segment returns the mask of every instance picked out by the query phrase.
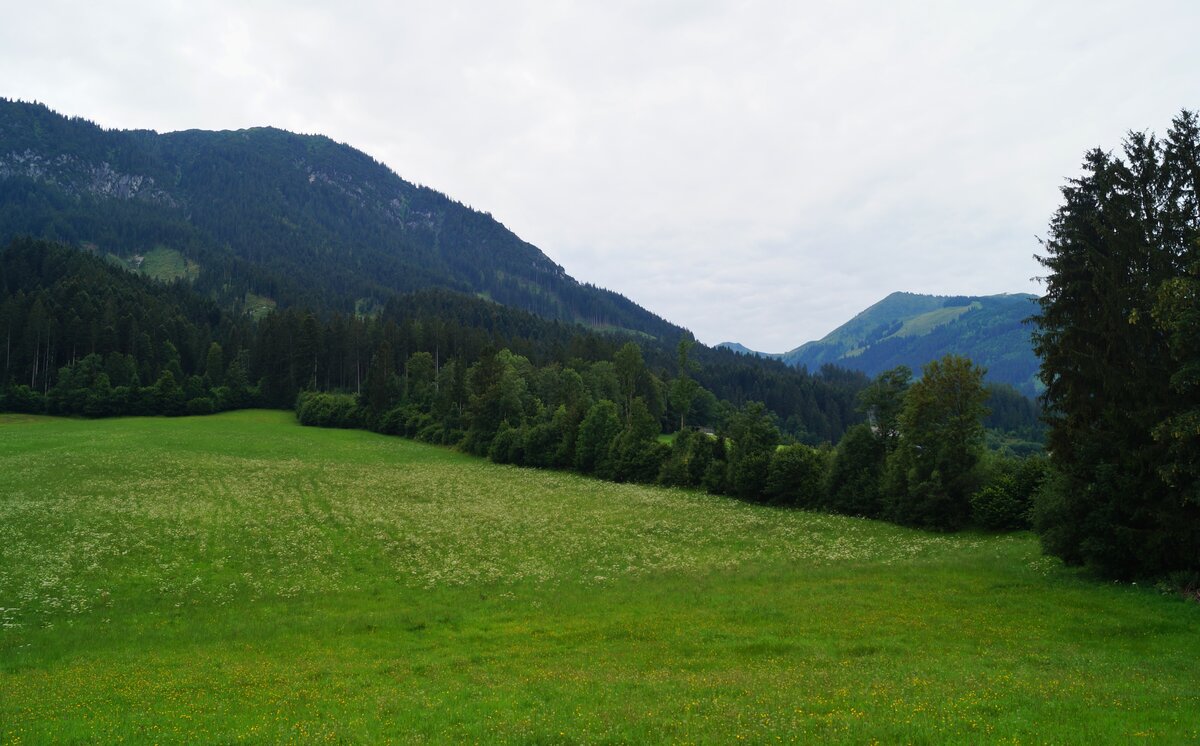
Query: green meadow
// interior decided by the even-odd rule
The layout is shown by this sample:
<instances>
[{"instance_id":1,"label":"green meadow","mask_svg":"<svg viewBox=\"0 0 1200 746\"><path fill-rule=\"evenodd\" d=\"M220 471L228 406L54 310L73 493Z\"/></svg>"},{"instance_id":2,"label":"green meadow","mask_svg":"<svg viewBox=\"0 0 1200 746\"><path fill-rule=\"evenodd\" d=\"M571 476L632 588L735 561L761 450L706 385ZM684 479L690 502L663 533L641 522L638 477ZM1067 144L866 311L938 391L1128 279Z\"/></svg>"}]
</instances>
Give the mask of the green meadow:
<instances>
[{"instance_id":1,"label":"green meadow","mask_svg":"<svg viewBox=\"0 0 1200 746\"><path fill-rule=\"evenodd\" d=\"M839 742L1176 743L1200 740L1200 606L1149 588L1098 582L1042 556L1032 535L930 534L864 520L763 507L689 491L612 484L563 473L498 466L453 451L363 432L301 428L289 413L254 411L199 418L86 421L0 415L0 743L341 742Z\"/></svg>"}]
</instances>

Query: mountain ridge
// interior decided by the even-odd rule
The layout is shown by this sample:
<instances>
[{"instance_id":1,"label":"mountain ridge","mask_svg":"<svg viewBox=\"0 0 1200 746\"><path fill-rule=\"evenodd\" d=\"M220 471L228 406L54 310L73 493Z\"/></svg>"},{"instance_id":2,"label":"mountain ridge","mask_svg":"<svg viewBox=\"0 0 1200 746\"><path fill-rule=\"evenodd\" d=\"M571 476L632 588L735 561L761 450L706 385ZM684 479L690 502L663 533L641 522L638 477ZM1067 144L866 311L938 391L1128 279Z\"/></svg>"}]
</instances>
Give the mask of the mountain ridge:
<instances>
[{"instance_id":1,"label":"mountain ridge","mask_svg":"<svg viewBox=\"0 0 1200 746\"><path fill-rule=\"evenodd\" d=\"M790 365L815 370L828 363L874 375L898 365L908 365L918 376L925 363L951 353L967 356L988 370L988 380L1011 385L1029 397L1041 391L1036 376L1039 364L1032 350L1031 327L1025 321L1037 311L1033 303L1037 296L1026 293L1009 293L981 296L942 296L896 291L866 308L819 340L810 341L783 353L764 353L751 350L737 343L721 343L723 347L742 353L778 359Z\"/></svg>"},{"instance_id":2,"label":"mountain ridge","mask_svg":"<svg viewBox=\"0 0 1200 746\"><path fill-rule=\"evenodd\" d=\"M723 348L739 354L775 359L781 358L781 354L777 353L769 353L753 350L737 342L726 341L714 345L715 348Z\"/></svg>"},{"instance_id":3,"label":"mountain ridge","mask_svg":"<svg viewBox=\"0 0 1200 746\"><path fill-rule=\"evenodd\" d=\"M123 259L166 246L199 265L198 289L234 305L253 295L295 305L346 312L381 304L390 295L433 286L474 295L554 319L672 339L688 332L614 292L575 280L566 270L487 213L475 210L436 190L407 181L368 154L324 136L297 134L273 127L213 131L193 129L162 133L146 130L106 130L82 118L63 116L42 105L0 99L0 243L22 234L82 246Z\"/></svg>"}]
</instances>

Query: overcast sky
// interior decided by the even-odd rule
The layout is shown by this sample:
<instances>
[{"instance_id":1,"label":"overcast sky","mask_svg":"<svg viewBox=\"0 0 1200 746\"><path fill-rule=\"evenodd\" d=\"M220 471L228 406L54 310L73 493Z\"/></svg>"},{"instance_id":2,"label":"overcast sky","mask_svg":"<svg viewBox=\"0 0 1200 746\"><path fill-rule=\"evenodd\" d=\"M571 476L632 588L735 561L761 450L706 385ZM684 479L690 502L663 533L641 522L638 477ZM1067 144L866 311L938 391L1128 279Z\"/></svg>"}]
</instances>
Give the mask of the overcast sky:
<instances>
[{"instance_id":1,"label":"overcast sky","mask_svg":"<svg viewBox=\"0 0 1200 746\"><path fill-rule=\"evenodd\" d=\"M0 0L0 95L40 102L111 128L226 129L265 125L330 136L366 151L411 181L428 185L496 217L580 279L614 289L712 343L731 339L766 351L782 351L822 335L894 290L947 294L1038 292L1033 254L1059 199L1058 189L1091 147L1117 148L1128 129L1165 130L1180 108L1200 109L1200 2L840 2L667 0L452 2L76 2Z\"/></svg>"}]
</instances>

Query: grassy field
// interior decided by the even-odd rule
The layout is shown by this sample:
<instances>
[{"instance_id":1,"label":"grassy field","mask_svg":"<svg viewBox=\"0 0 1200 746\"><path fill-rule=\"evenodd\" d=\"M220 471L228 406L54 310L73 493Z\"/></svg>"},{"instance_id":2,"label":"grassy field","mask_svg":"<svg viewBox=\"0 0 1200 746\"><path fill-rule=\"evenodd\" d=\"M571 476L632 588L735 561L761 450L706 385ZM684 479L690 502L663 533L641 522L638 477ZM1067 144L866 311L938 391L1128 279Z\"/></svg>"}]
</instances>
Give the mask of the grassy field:
<instances>
[{"instance_id":1,"label":"grassy field","mask_svg":"<svg viewBox=\"0 0 1200 746\"><path fill-rule=\"evenodd\" d=\"M0 415L0 743L130 742L711 742L1183 742L1200 740L1200 606L1144 588L1093 582L1042 558L1031 536L933 535L867 521L769 509L684 491L615 485L565 474L500 467L453 452L362 432L301 429L286 412L242 412L204 418L86 421Z\"/></svg>"},{"instance_id":2,"label":"grassy field","mask_svg":"<svg viewBox=\"0 0 1200 746\"><path fill-rule=\"evenodd\" d=\"M902 337L925 335L935 328L951 322L969 311L981 309L982 304L977 301L965 306L947 307L928 312L912 318L906 319L900 329L890 336Z\"/></svg>"},{"instance_id":3,"label":"grassy field","mask_svg":"<svg viewBox=\"0 0 1200 746\"><path fill-rule=\"evenodd\" d=\"M184 257L180 252L163 246L159 246L146 253L140 268L141 272L151 277L165 282L169 282L177 279L195 280L199 275L200 268L198 264Z\"/></svg>"}]
</instances>

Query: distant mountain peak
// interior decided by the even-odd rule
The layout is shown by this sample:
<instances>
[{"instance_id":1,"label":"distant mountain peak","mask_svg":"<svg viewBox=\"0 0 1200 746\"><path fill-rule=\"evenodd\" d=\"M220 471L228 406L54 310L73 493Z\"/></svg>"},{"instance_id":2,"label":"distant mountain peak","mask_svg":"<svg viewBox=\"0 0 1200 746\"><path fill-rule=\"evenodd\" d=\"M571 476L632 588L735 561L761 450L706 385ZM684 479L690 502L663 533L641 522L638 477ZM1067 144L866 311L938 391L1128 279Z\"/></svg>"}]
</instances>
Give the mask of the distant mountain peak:
<instances>
[{"instance_id":1,"label":"distant mountain peak","mask_svg":"<svg viewBox=\"0 0 1200 746\"><path fill-rule=\"evenodd\" d=\"M860 370L870 375L904 364L918 374L925 363L951 353L965 355L989 370L988 380L1013 385L1027 395L1037 394L1040 385L1036 378L1039 362L1033 353L1030 335L1033 329L1024 321L1036 312L1035 294L1011 293L982 296L951 295L943 296L898 291L889 294L819 340L808 342L780 356L788 364L814 370L827 363Z\"/></svg>"}]
</instances>

